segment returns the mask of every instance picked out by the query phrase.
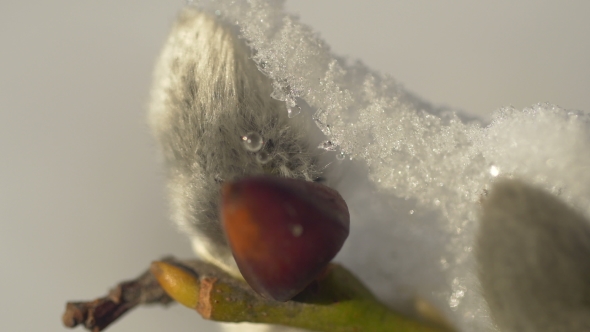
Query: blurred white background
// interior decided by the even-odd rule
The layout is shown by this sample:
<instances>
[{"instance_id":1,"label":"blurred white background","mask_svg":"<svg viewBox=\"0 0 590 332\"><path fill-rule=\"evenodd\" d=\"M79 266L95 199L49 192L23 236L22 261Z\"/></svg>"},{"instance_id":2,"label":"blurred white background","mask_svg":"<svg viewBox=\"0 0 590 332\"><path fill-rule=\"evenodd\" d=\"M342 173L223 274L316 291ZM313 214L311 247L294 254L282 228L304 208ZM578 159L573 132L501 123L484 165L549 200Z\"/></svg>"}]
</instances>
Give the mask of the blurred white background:
<instances>
[{"instance_id":1,"label":"blurred white background","mask_svg":"<svg viewBox=\"0 0 590 332\"><path fill-rule=\"evenodd\" d=\"M153 260L169 253L181 258L192 256L187 239L177 233L167 217L162 171L156 161L155 148L144 120L152 67L169 28L184 1L87 1L55 0L50 2L3 1L0 8L0 248L1 330L6 331L65 331L60 322L66 300L91 299L106 292L115 282L138 275ZM317 30L338 54L364 60L370 67L392 75L409 89L432 102L486 116L500 106L511 105L521 108L546 100L566 108L590 110L590 19L590 1L549 2L519 1L474 2L465 0L450 2L420 1L298 1L286 2L286 8ZM197 314L179 306L137 309L112 327L108 331L216 331L215 324L203 321Z\"/></svg>"}]
</instances>

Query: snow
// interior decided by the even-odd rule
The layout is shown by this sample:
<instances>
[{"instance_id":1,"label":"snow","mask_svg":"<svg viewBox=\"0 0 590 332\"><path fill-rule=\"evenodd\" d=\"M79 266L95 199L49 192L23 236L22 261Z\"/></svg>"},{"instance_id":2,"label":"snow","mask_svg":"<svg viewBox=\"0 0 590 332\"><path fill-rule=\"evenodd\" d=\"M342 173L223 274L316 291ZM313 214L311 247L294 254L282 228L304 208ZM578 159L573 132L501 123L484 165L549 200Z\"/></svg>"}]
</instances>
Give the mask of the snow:
<instances>
[{"instance_id":1,"label":"snow","mask_svg":"<svg viewBox=\"0 0 590 332\"><path fill-rule=\"evenodd\" d=\"M483 331L492 327L474 274L473 243L478 221L479 203L497 177L515 177L544 188L587 216L590 215L590 176L586 165L590 165L590 114L565 110L547 103L534 105L523 110L501 108L495 112L490 124L447 109L436 108L405 91L392 78L372 71L359 62L351 63L331 53L328 45L298 19L283 12L281 2L252 1L194 1L193 4L234 25L255 52L253 58L260 70L272 80L274 89L272 97L285 102L285 110L292 116L311 116L325 136L319 147L325 150L327 183L339 190L348 203L351 213L351 235L338 259L361 277L380 298L391 305L403 307L418 296L434 303L463 330Z\"/></svg>"}]
</instances>

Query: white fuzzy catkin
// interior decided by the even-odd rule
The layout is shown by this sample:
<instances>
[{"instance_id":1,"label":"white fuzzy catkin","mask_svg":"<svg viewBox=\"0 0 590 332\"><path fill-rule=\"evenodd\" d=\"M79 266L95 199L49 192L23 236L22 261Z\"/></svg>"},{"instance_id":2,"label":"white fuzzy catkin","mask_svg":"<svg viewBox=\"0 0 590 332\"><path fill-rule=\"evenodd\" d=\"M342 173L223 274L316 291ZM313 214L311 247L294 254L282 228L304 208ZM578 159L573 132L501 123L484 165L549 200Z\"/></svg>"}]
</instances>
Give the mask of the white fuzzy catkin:
<instances>
[{"instance_id":1,"label":"white fuzzy catkin","mask_svg":"<svg viewBox=\"0 0 590 332\"><path fill-rule=\"evenodd\" d=\"M319 174L316 166L318 150L309 148L307 135L309 124L304 117L289 119L283 104L269 97L272 91L270 80L260 73L251 58L251 52L230 27L215 21L209 14L188 9L183 11L174 26L156 68L149 119L159 143L168 171L168 184L173 220L192 238L195 251L204 259L214 262L233 274L239 273L225 240L219 220L218 202L221 183L246 175L267 174L311 180ZM262 145L248 148L248 134L262 138ZM263 163L260 157L261 152L266 154Z\"/></svg>"},{"instance_id":2,"label":"white fuzzy catkin","mask_svg":"<svg viewBox=\"0 0 590 332\"><path fill-rule=\"evenodd\" d=\"M318 164L329 164L321 176L345 198L351 213L351 233L337 259L354 271L383 302L411 314L416 297L434 304L460 331L495 331L501 326L509 332L519 320L532 320L524 326L542 326L543 318L530 312L561 313L560 309L535 311L520 309L536 302L550 306L532 291L514 300L505 294L511 289L480 281L474 251L479 247L480 267L499 266L498 275L524 275L550 281L562 275L557 271L550 275L544 266L532 264L533 270L521 274L506 251L499 262L485 253L502 244L509 227L490 228L489 237L484 229L495 224L493 214L505 208L491 188L498 178L515 178L557 196L573 211L580 214L579 224L587 224L590 213L590 115L582 112L567 111L551 104L539 104L521 111L510 108L499 109L488 126L451 111L433 107L401 89L394 80L374 72L359 63L351 64L331 54L329 48L311 29L283 12L281 1L194 1L201 12L187 8L173 29L157 68L150 118L168 167L173 219L193 238L197 254L237 273L219 225L216 205L220 182L248 174L271 173L312 180L321 175ZM244 148L241 137L251 132L258 133L265 139L263 149L272 159L262 164L256 153ZM490 312L483 295L487 293L489 300L521 303L508 315L491 302ZM486 210L493 216L484 216L483 232L477 238L481 203L489 194L492 198ZM523 221L531 230L557 220L532 224L528 218L512 218L511 226ZM311 134L318 128L324 135L320 150L315 148ZM310 112L289 118L296 104ZM520 232L522 241L535 241L535 233ZM528 205L541 210L545 205L542 196L531 195L542 200ZM584 331L573 323L565 331ZM311 128L307 120L314 119L317 128ZM238 324L235 329L242 332L246 325ZM502 289L490 296L489 291L498 287ZM583 316L589 309L577 307ZM526 284L524 278L513 285ZM579 273L570 280L581 280ZM578 287L583 295L588 288ZM518 207L506 206L517 213ZM509 190L500 186L499 193ZM507 239L517 239L513 233Z\"/></svg>"},{"instance_id":3,"label":"white fuzzy catkin","mask_svg":"<svg viewBox=\"0 0 590 332\"><path fill-rule=\"evenodd\" d=\"M590 225L587 219L548 193L515 180L503 180L494 185L489 197L484 200L476 251L479 264L479 275L483 293L495 322L505 331L516 332L559 331L590 331Z\"/></svg>"}]
</instances>

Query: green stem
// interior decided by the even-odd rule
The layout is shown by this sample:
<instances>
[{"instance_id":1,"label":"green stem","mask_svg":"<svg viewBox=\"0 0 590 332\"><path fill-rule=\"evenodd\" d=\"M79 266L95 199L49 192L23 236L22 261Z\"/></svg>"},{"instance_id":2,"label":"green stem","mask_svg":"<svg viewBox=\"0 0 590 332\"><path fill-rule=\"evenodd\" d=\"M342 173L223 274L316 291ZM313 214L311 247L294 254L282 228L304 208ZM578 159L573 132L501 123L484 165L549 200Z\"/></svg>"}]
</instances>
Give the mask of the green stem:
<instances>
[{"instance_id":1,"label":"green stem","mask_svg":"<svg viewBox=\"0 0 590 332\"><path fill-rule=\"evenodd\" d=\"M347 270L341 266L332 264L320 279L291 301L279 302L263 298L256 294L243 282L230 277L201 278L200 301L196 309L204 318L224 322L247 322L276 324L307 329L314 331L346 332L367 331L383 332L436 331L443 331L447 329L409 318L393 311L378 301L366 287Z\"/></svg>"}]
</instances>

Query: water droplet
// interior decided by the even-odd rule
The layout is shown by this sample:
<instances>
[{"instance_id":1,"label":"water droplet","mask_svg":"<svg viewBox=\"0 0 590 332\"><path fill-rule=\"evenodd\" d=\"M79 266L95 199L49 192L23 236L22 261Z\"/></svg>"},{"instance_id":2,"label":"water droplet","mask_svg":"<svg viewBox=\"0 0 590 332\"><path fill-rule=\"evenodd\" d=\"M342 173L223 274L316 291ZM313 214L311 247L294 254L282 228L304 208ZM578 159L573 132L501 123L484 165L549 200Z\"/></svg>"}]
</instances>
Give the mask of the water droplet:
<instances>
[{"instance_id":1,"label":"water droplet","mask_svg":"<svg viewBox=\"0 0 590 332\"><path fill-rule=\"evenodd\" d=\"M262 147L264 142L262 136L259 134L255 132L249 132L249 133L245 135L241 138L243 142L244 146L248 151L255 152L259 151Z\"/></svg>"},{"instance_id":2,"label":"water droplet","mask_svg":"<svg viewBox=\"0 0 590 332\"><path fill-rule=\"evenodd\" d=\"M303 231L303 229L302 225L298 224L294 224L290 226L291 233L292 233L294 237L298 237L302 235Z\"/></svg>"},{"instance_id":3,"label":"water droplet","mask_svg":"<svg viewBox=\"0 0 590 332\"><path fill-rule=\"evenodd\" d=\"M332 141L325 141L318 145L318 148L323 149L327 151L335 151L337 147Z\"/></svg>"},{"instance_id":4,"label":"water droplet","mask_svg":"<svg viewBox=\"0 0 590 332\"><path fill-rule=\"evenodd\" d=\"M498 167L494 165L491 166L489 171L492 177L497 177L499 175L500 171Z\"/></svg>"},{"instance_id":5,"label":"water droplet","mask_svg":"<svg viewBox=\"0 0 590 332\"><path fill-rule=\"evenodd\" d=\"M345 155L344 152L341 152L336 155L336 159L339 161L343 161L345 159Z\"/></svg>"},{"instance_id":6,"label":"water droplet","mask_svg":"<svg viewBox=\"0 0 590 332\"><path fill-rule=\"evenodd\" d=\"M288 117L291 118L295 117L296 116L301 113L301 107L298 105L293 105L295 106L288 107Z\"/></svg>"},{"instance_id":7,"label":"water droplet","mask_svg":"<svg viewBox=\"0 0 590 332\"><path fill-rule=\"evenodd\" d=\"M256 155L256 159L258 163L264 164L270 161L271 159L270 155L265 151L259 151Z\"/></svg>"}]
</instances>

